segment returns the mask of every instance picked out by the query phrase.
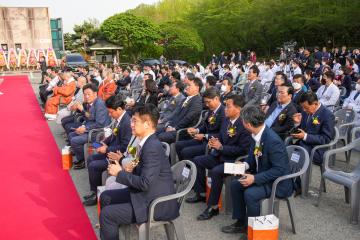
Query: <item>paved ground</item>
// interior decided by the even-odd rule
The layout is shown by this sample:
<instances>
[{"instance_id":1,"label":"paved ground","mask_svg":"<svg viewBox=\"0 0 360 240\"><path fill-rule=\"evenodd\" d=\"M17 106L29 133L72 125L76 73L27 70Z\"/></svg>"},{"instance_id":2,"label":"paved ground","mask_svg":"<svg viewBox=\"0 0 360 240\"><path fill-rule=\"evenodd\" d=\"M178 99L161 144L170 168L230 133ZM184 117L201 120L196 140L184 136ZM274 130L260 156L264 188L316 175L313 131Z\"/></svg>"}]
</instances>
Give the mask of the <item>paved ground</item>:
<instances>
[{"instance_id":1,"label":"paved ground","mask_svg":"<svg viewBox=\"0 0 360 240\"><path fill-rule=\"evenodd\" d=\"M316 200L315 194L306 199L300 198L295 198L295 218L297 226L297 235L292 234L290 221L285 202L280 205L280 239L303 240L315 239L320 240L346 239L351 240L360 240L360 225L349 225L350 207L344 200L344 191L342 187L329 182L327 182L327 193L323 195L320 207L316 207L313 205ZM209 221L201 222L196 220L196 216L204 210L205 204L199 204L193 205L185 204L183 214L183 221L185 225L187 239L209 240L216 239L239 239L239 235L229 235L221 233L220 227L232 223L231 216L222 213L218 216ZM71 170L69 172L78 191L80 197L86 194L89 189L87 171L88 170L84 169L79 171ZM60 149L66 144L61 136L63 131L55 122L49 122L49 126ZM94 226L98 223L96 207L86 207L86 210L97 235L99 230ZM348 169L352 169L359 160L359 154L353 154L350 167L337 160L336 167ZM319 169L315 167L313 173L313 177L312 190L316 192L319 185ZM166 239L163 229L159 228L154 230L152 239ZM39 74L33 74L30 79L35 92L38 93ZM339 159L343 159L343 156L338 156Z\"/></svg>"}]
</instances>

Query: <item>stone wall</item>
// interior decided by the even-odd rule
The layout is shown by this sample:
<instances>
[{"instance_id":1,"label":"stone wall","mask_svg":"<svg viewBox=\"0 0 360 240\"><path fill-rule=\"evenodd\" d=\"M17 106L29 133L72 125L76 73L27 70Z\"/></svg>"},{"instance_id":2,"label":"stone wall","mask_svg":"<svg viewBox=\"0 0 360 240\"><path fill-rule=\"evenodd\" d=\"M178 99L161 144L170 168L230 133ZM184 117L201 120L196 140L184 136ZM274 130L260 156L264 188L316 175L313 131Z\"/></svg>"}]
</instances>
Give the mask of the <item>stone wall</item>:
<instances>
[{"instance_id":1,"label":"stone wall","mask_svg":"<svg viewBox=\"0 0 360 240\"><path fill-rule=\"evenodd\" d=\"M50 24L49 12L47 7L36 7L32 8L20 7L0 7L0 44L7 44L9 49L11 48L15 48L15 44L21 44L21 48L25 49L32 48L38 49L43 48L43 49L52 47Z\"/></svg>"}]
</instances>

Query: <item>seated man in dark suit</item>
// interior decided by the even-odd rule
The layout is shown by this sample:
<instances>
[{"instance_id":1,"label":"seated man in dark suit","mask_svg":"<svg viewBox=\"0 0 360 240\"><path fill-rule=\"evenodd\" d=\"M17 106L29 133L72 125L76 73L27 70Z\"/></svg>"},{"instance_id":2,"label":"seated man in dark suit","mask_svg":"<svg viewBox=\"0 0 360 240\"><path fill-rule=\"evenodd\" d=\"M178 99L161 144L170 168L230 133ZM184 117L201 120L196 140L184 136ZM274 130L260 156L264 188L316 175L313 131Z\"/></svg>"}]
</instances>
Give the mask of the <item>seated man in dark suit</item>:
<instances>
[{"instance_id":1,"label":"seated man in dark suit","mask_svg":"<svg viewBox=\"0 0 360 240\"><path fill-rule=\"evenodd\" d=\"M106 102L106 106L108 109L110 115L115 121L112 128L112 134L103 141L101 146L96 149L97 154L92 155L87 159L88 163L88 169L90 188L90 194L84 197L84 205L89 206L97 204L97 197L96 195L97 187L102 185L102 173L107 169L108 163L107 158L111 160L114 153L122 155L127 151L127 147L132 135L132 132L130 124L130 117L127 113L125 109L126 104L122 96L118 95L116 96L111 96Z\"/></svg>"},{"instance_id":2,"label":"seated man in dark suit","mask_svg":"<svg viewBox=\"0 0 360 240\"><path fill-rule=\"evenodd\" d=\"M293 116L297 111L296 106L291 102L293 92L293 88L290 83L286 83L278 87L277 101L271 105L266 113L266 119L265 124L275 132L284 140L288 135L290 130L294 127Z\"/></svg>"},{"instance_id":3,"label":"seated man in dark suit","mask_svg":"<svg viewBox=\"0 0 360 240\"><path fill-rule=\"evenodd\" d=\"M262 96L263 86L259 80L258 79L259 74L260 72L257 66L255 65L250 67L248 74L248 78L249 82L244 85L244 89L243 90L242 95L244 98L247 105L255 105L259 104Z\"/></svg>"},{"instance_id":4,"label":"seated man in dark suit","mask_svg":"<svg viewBox=\"0 0 360 240\"><path fill-rule=\"evenodd\" d=\"M223 184L224 172L224 162L234 162L237 157L245 155L248 153L249 146L251 139L250 133L244 128L240 115L241 109L245 104L244 97L237 95L231 95L226 101L225 113L226 117L221 125L221 129L218 135L212 136L209 140L208 146L210 151L208 155L204 155L196 157L193 160L197 167L197 177L194 188L196 195L193 197L185 200L189 203L194 203L206 200L201 194L205 193L206 179L205 170L209 168L209 176L212 180L211 185L211 189L207 205L207 207L203 213L198 216L197 220L208 220L219 213L218 204Z\"/></svg>"},{"instance_id":5,"label":"seated man in dark suit","mask_svg":"<svg viewBox=\"0 0 360 240\"><path fill-rule=\"evenodd\" d=\"M202 100L199 94L203 86L202 82L198 77L193 79L188 79L187 86L185 90L187 97L183 102L180 111L165 125L165 129L158 129L157 133L160 141L169 143L170 144L176 141L176 134L177 130L184 128L188 128L195 125L198 121L201 113L202 107Z\"/></svg>"},{"instance_id":6,"label":"seated man in dark suit","mask_svg":"<svg viewBox=\"0 0 360 240\"><path fill-rule=\"evenodd\" d=\"M123 72L123 78L118 80L119 81L116 81L117 86L116 93L120 93L118 92L122 89L128 88L127 87L131 82L130 71L131 70L126 68Z\"/></svg>"},{"instance_id":7,"label":"seated man in dark suit","mask_svg":"<svg viewBox=\"0 0 360 240\"><path fill-rule=\"evenodd\" d=\"M159 112L155 106L151 104L146 104L135 109L131 121L133 134L137 136L140 140L139 144L137 148L135 161L124 170L116 160L114 164L109 164L108 171L111 176L116 176L116 181L129 187L124 189L110 190L105 191L101 194L100 199L101 212L100 215L100 235L102 240L110 240L119 239L119 227L121 224L142 223L148 221L148 210L151 203L154 199L172 194L175 192L171 168L163 146L156 136L155 131L159 116ZM159 204L155 209L154 216L155 220L171 220L179 216L179 211L177 200L171 200Z\"/></svg>"},{"instance_id":8,"label":"seated man in dark suit","mask_svg":"<svg viewBox=\"0 0 360 240\"><path fill-rule=\"evenodd\" d=\"M245 161L245 168L249 174L245 174L239 179L234 180L231 184L231 193L233 205L233 219L237 219L235 223L228 226L222 227L222 232L227 233L246 233L248 221L248 217L260 216L260 200L270 197L273 182L279 177L290 174L290 169L289 160L284 142L276 133L265 125L265 115L258 106L248 106L243 109L241 114L244 126L252 135L252 139L248 157ZM280 182L277 188L276 196L282 198L291 196L293 192L293 181L290 179Z\"/></svg>"},{"instance_id":9,"label":"seated man in dark suit","mask_svg":"<svg viewBox=\"0 0 360 240\"><path fill-rule=\"evenodd\" d=\"M193 139L189 140L178 141L175 145L178 156L180 160L186 159L191 161L194 157L205 154L208 141L212 135L219 133L224 117L224 105L223 107L220 100L220 96L216 88L212 87L204 91L203 97L205 105L209 108L208 115L207 119L203 122L202 126L196 129L194 128L188 128L187 131L189 135L193 136Z\"/></svg>"},{"instance_id":10,"label":"seated man in dark suit","mask_svg":"<svg viewBox=\"0 0 360 240\"><path fill-rule=\"evenodd\" d=\"M171 96L169 100L164 100L166 101L162 104L163 110L160 114L159 126L162 125L164 126L167 122L175 116L180 110L185 97L182 93L185 87L185 85L179 80L175 80L169 87L169 93Z\"/></svg>"},{"instance_id":11,"label":"seated man in dark suit","mask_svg":"<svg viewBox=\"0 0 360 240\"><path fill-rule=\"evenodd\" d=\"M316 146L326 144L330 142L335 136L335 118L332 112L329 110L319 102L316 93L312 92L307 92L301 96L300 103L303 109L302 113L298 113L294 115L293 119L295 124L299 126L299 133L290 135L294 138L299 140L297 144L305 148L310 154L312 149ZM321 165L323 161L323 156L326 149L321 149L316 151L314 157L313 162L318 165Z\"/></svg>"},{"instance_id":12,"label":"seated man in dark suit","mask_svg":"<svg viewBox=\"0 0 360 240\"><path fill-rule=\"evenodd\" d=\"M88 140L88 134L90 130L98 128L102 128L110 124L111 121L105 103L101 99L97 97L97 87L92 84L87 84L83 87L84 97L84 101L90 106L88 112L85 113L86 120L82 125L73 130L73 132L70 132L68 136L71 146L71 148L74 153L76 157L76 161L74 161L74 169L81 169L85 167L84 156L84 145ZM79 105L80 107L83 105Z\"/></svg>"}]
</instances>

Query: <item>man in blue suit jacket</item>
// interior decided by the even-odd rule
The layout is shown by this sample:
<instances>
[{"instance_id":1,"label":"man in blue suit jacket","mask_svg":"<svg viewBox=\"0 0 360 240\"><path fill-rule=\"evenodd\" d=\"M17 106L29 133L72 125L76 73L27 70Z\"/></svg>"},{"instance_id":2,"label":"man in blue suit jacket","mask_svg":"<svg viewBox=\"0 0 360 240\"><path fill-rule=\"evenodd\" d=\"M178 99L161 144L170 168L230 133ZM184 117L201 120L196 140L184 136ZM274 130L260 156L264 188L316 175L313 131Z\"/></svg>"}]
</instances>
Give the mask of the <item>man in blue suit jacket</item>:
<instances>
[{"instance_id":1,"label":"man in blue suit jacket","mask_svg":"<svg viewBox=\"0 0 360 240\"><path fill-rule=\"evenodd\" d=\"M279 177L290 174L290 169L289 160L284 142L281 139L276 133L264 124L265 120L264 114L258 106L248 106L242 110L241 115L244 126L252 135L253 140L250 147L249 156L245 161L245 168L250 173L242 175L242 178L234 180L231 185L231 193L233 204L233 219L237 220L233 225L222 227L222 231L226 233L246 233L247 227L248 217L256 216L260 216L260 200L270 197L273 182ZM290 179L280 182L277 188L276 196L280 198L289 197L293 192L293 181Z\"/></svg>"},{"instance_id":2,"label":"man in blue suit jacket","mask_svg":"<svg viewBox=\"0 0 360 240\"><path fill-rule=\"evenodd\" d=\"M196 157L193 160L197 167L197 177L194 188L196 195L193 197L186 200L189 203L194 203L206 200L200 194L205 192L206 179L205 175L206 169L209 169L209 176L211 179L211 188L210 195L208 200L207 207L203 213L198 216L197 220L208 220L219 213L218 204L223 184L224 172L224 162L234 162L237 157L247 155L251 138L249 133L243 126L240 116L241 108L245 106L245 101L243 97L238 95L230 95L226 101L226 105L225 112L226 118L221 125L222 126L219 134L210 136L210 139L208 145L210 152L209 154Z\"/></svg>"},{"instance_id":3,"label":"man in blue suit jacket","mask_svg":"<svg viewBox=\"0 0 360 240\"><path fill-rule=\"evenodd\" d=\"M299 140L297 144L305 148L310 154L312 149L316 146L326 144L330 142L335 136L335 118L332 112L329 110L319 102L316 93L312 92L307 92L302 95L300 99L300 103L303 109L302 113L295 114L293 118L295 124L299 126L299 133L290 135L294 138ZM323 156L326 149L322 149L315 152L313 162L318 165L321 165L323 161Z\"/></svg>"},{"instance_id":4,"label":"man in blue suit jacket","mask_svg":"<svg viewBox=\"0 0 360 240\"><path fill-rule=\"evenodd\" d=\"M148 213L149 207L152 201L157 198L175 193L174 184L172 173L168 159L165 154L165 150L155 134L156 127L159 117L159 113L156 107L150 103L143 106L136 108L132 117L132 131L140 140L136 153L136 160L125 169L121 167L118 161L113 164L109 164L108 169L109 174L116 177L116 181L129 187L122 189L105 191L101 194L100 199L101 212L100 215L100 231L101 239L106 240L112 240L119 239L119 227L121 224L142 223L148 221ZM178 217L179 213L178 204L176 200L170 200L159 204L155 209L154 216L155 220L170 220Z\"/></svg>"},{"instance_id":5,"label":"man in blue suit jacket","mask_svg":"<svg viewBox=\"0 0 360 240\"><path fill-rule=\"evenodd\" d=\"M88 132L93 129L98 128L102 128L110 124L111 121L105 103L101 99L97 97L97 87L92 84L86 84L83 88L84 96L84 100L89 106L90 104L89 111L85 113L85 121L83 125L73 130L73 132L69 133L69 139L71 146L72 151L73 151L76 157L76 161L74 161L74 169L81 169L85 167L84 158L84 152L83 147L86 142L87 144L88 136Z\"/></svg>"},{"instance_id":6,"label":"man in blue suit jacket","mask_svg":"<svg viewBox=\"0 0 360 240\"><path fill-rule=\"evenodd\" d=\"M187 131L189 135L193 136L193 139L189 140L185 140L176 142L175 147L180 160L186 159L191 160L195 157L200 155L204 155L206 151L207 144L210 136L214 134L218 134L225 115L224 110L224 106L222 106L219 92L213 87L206 89L203 95L204 102L209 109L207 118L199 128L188 128Z\"/></svg>"},{"instance_id":7,"label":"man in blue suit jacket","mask_svg":"<svg viewBox=\"0 0 360 240\"><path fill-rule=\"evenodd\" d=\"M203 86L202 81L198 78L193 79L189 79L187 85L186 90L187 98L183 101L182 106L180 110L167 124L166 129L158 129L157 133L160 141L169 143L170 144L176 141L176 134L177 130L184 128L188 128L195 125L199 119L201 113L202 107L202 100L199 94Z\"/></svg>"},{"instance_id":8,"label":"man in blue suit jacket","mask_svg":"<svg viewBox=\"0 0 360 240\"><path fill-rule=\"evenodd\" d=\"M106 101L106 105L108 109L110 115L115 121L111 129L113 133L103 141L101 146L96 149L97 154L92 155L87 159L88 163L88 168L90 188L90 194L84 197L85 201L83 203L87 206L95 205L97 202L97 197L96 195L97 187L102 185L102 173L107 169L108 161L105 159L113 160L114 155L118 155L123 156L126 151L127 151L127 147L131 138L132 134L130 123L130 117L127 113L125 109L126 104L122 96L118 95L116 96L112 96Z\"/></svg>"}]
</instances>

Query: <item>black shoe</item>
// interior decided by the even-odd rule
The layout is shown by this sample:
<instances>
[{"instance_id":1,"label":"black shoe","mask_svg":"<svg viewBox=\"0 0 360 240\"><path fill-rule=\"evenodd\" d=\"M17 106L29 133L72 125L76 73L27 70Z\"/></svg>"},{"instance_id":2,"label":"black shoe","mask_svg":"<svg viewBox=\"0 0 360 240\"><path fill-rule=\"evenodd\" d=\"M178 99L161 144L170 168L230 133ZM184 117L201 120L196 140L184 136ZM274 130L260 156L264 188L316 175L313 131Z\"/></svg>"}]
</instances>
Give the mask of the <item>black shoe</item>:
<instances>
[{"instance_id":1,"label":"black shoe","mask_svg":"<svg viewBox=\"0 0 360 240\"><path fill-rule=\"evenodd\" d=\"M188 203L195 203L202 202L206 202L206 197L204 197L198 194L197 194L193 197L187 198L185 201Z\"/></svg>"},{"instance_id":2,"label":"black shoe","mask_svg":"<svg viewBox=\"0 0 360 240\"><path fill-rule=\"evenodd\" d=\"M90 194L83 196L83 199L86 200L93 197L94 196L96 196L96 193L95 192L91 192Z\"/></svg>"},{"instance_id":3,"label":"black shoe","mask_svg":"<svg viewBox=\"0 0 360 240\"><path fill-rule=\"evenodd\" d=\"M93 206L97 204L97 197L95 194L94 196L87 199L83 201L83 205L88 206Z\"/></svg>"},{"instance_id":4,"label":"black shoe","mask_svg":"<svg viewBox=\"0 0 360 240\"><path fill-rule=\"evenodd\" d=\"M74 163L74 168L72 169L76 170L79 170L85 168L85 161L83 161L85 160Z\"/></svg>"},{"instance_id":5,"label":"black shoe","mask_svg":"<svg viewBox=\"0 0 360 240\"><path fill-rule=\"evenodd\" d=\"M210 207L208 207L204 212L197 217L197 220L201 221L204 220L208 220L212 218L214 216L218 215L219 213L219 209L214 209Z\"/></svg>"},{"instance_id":6,"label":"black shoe","mask_svg":"<svg viewBox=\"0 0 360 240\"><path fill-rule=\"evenodd\" d=\"M246 233L247 231L247 226L245 226L245 224L238 220L238 221L233 224L230 224L232 225L222 227L221 230L224 233Z\"/></svg>"}]
</instances>

